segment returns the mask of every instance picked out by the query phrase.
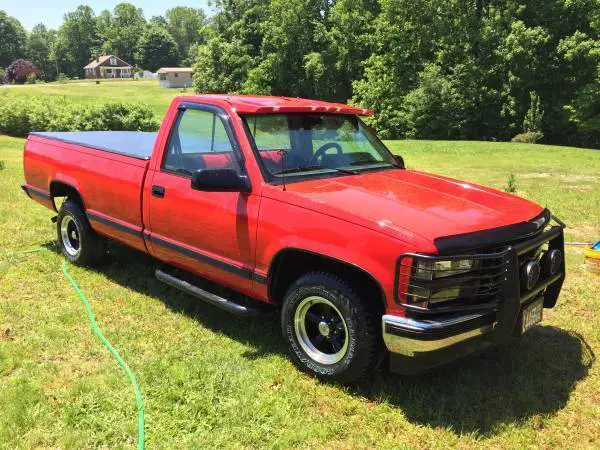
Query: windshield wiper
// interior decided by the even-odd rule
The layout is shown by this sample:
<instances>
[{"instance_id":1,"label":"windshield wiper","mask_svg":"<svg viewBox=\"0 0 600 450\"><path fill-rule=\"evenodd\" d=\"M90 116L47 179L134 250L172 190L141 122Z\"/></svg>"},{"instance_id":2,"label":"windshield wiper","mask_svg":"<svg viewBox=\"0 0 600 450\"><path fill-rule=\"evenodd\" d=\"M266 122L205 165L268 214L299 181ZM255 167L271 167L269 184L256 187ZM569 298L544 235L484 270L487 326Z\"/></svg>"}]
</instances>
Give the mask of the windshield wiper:
<instances>
[{"instance_id":1,"label":"windshield wiper","mask_svg":"<svg viewBox=\"0 0 600 450\"><path fill-rule=\"evenodd\" d=\"M326 167L319 165L311 165L307 166L303 166L292 168L287 169L279 171L273 173L273 175L280 175L285 174L306 172L318 170L322 170L335 171L342 173L352 174L356 174L356 172L351 170L337 168L331 167Z\"/></svg>"},{"instance_id":2,"label":"windshield wiper","mask_svg":"<svg viewBox=\"0 0 600 450\"><path fill-rule=\"evenodd\" d=\"M384 165L391 166L392 164L382 161L378 161L374 160L364 159L365 160L360 160L354 161L350 163L350 166L371 165Z\"/></svg>"}]
</instances>

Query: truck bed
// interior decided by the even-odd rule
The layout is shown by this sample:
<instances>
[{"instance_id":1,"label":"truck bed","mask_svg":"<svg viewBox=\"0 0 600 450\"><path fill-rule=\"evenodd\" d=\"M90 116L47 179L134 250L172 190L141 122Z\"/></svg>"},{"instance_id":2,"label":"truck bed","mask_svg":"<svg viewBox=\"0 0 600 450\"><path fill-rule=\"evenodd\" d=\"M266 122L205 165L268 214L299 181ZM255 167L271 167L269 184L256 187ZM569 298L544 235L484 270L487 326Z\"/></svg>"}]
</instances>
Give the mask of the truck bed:
<instances>
[{"instance_id":1,"label":"truck bed","mask_svg":"<svg viewBox=\"0 0 600 450\"><path fill-rule=\"evenodd\" d=\"M30 135L49 139L53 139L72 144L78 145L143 160L149 160L151 156L156 138L159 133L151 132L109 131L87 131L83 132L32 132Z\"/></svg>"}]
</instances>

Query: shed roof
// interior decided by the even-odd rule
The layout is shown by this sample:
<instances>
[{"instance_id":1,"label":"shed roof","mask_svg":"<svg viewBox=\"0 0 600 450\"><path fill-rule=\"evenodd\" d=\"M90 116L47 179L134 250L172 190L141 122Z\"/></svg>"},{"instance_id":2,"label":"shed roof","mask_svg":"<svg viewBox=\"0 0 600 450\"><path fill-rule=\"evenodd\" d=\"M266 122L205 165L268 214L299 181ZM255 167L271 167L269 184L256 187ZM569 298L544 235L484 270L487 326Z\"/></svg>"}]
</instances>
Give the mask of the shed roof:
<instances>
[{"instance_id":1,"label":"shed roof","mask_svg":"<svg viewBox=\"0 0 600 450\"><path fill-rule=\"evenodd\" d=\"M193 68L160 68L157 73L191 73L193 72Z\"/></svg>"}]
</instances>

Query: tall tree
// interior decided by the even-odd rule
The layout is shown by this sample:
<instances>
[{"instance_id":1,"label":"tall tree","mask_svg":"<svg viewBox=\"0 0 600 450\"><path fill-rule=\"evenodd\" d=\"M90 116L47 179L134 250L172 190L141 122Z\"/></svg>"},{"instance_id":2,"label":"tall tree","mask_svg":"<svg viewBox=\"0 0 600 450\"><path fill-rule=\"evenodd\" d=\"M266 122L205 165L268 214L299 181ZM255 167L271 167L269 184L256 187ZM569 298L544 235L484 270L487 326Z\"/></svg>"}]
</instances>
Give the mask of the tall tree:
<instances>
[{"instance_id":1,"label":"tall tree","mask_svg":"<svg viewBox=\"0 0 600 450\"><path fill-rule=\"evenodd\" d=\"M70 76L82 76L84 72L84 67L88 64L91 59L93 54L98 52L100 41L97 31L97 27L95 15L91 7L83 5L79 5L74 12L65 13L63 25L58 30L54 53L60 71L65 73Z\"/></svg>"},{"instance_id":2,"label":"tall tree","mask_svg":"<svg viewBox=\"0 0 600 450\"><path fill-rule=\"evenodd\" d=\"M149 21L149 25L156 26L158 26L166 29L168 24L164 16L159 15L157 16L152 16L150 20Z\"/></svg>"},{"instance_id":3,"label":"tall tree","mask_svg":"<svg viewBox=\"0 0 600 450\"><path fill-rule=\"evenodd\" d=\"M150 26L142 35L139 42L136 58L142 68L149 70L153 72L162 67L172 67L178 65L179 59L177 44L167 31L160 27L154 26Z\"/></svg>"},{"instance_id":4,"label":"tall tree","mask_svg":"<svg viewBox=\"0 0 600 450\"><path fill-rule=\"evenodd\" d=\"M183 58L187 58L191 46L202 44L202 35L201 31L206 22L206 17L203 10L189 7L178 6L168 10L165 15L166 21L166 28L176 42L178 46L179 55Z\"/></svg>"},{"instance_id":5,"label":"tall tree","mask_svg":"<svg viewBox=\"0 0 600 450\"><path fill-rule=\"evenodd\" d=\"M57 75L51 56L52 49L56 39L56 32L53 30L49 30L42 24L36 24L33 28L28 37L27 44L27 56L42 72L46 79L54 79Z\"/></svg>"},{"instance_id":6,"label":"tall tree","mask_svg":"<svg viewBox=\"0 0 600 450\"><path fill-rule=\"evenodd\" d=\"M319 84L312 81L320 81L326 74L326 68L320 52L327 48L327 31L323 21L324 13L322 0L271 0L266 17L262 25L264 37L261 49L260 64L249 72L247 82L243 85L246 92L267 93L278 95L294 95L315 96Z\"/></svg>"},{"instance_id":7,"label":"tall tree","mask_svg":"<svg viewBox=\"0 0 600 450\"><path fill-rule=\"evenodd\" d=\"M142 9L128 3L120 3L115 7L112 16L104 10L98 18L98 27L103 41L102 48L102 53L116 55L130 64L135 64L135 55L139 41L147 26Z\"/></svg>"},{"instance_id":8,"label":"tall tree","mask_svg":"<svg viewBox=\"0 0 600 450\"><path fill-rule=\"evenodd\" d=\"M394 138L406 135L411 126L408 121L403 99L411 90L417 88L420 79L419 75L426 63L435 57L434 46L440 34L438 22L441 16L430 0L381 0L381 12L377 17L373 26L373 33L369 38L375 42L374 52L364 63L363 77L353 82L354 96L353 101L377 111L377 115L369 121L376 127L383 137Z\"/></svg>"},{"instance_id":9,"label":"tall tree","mask_svg":"<svg viewBox=\"0 0 600 450\"><path fill-rule=\"evenodd\" d=\"M373 39L373 25L380 9L378 0L338 0L329 8L327 19L329 28L328 37L328 48L324 51L325 59L329 64L326 70L331 74L322 94L332 99L345 102L352 97L352 81L361 78L363 74L363 63L375 49L375 39Z\"/></svg>"},{"instance_id":10,"label":"tall tree","mask_svg":"<svg viewBox=\"0 0 600 450\"><path fill-rule=\"evenodd\" d=\"M268 5L264 0L215 0L218 12L202 30L204 44L192 48L192 53L189 57L194 59L194 84L196 91L208 93L240 92L250 70L259 64L263 39L263 21L267 15Z\"/></svg>"},{"instance_id":11,"label":"tall tree","mask_svg":"<svg viewBox=\"0 0 600 450\"><path fill-rule=\"evenodd\" d=\"M15 59L25 56L27 34L24 28L16 18L7 15L4 11L0 10L0 67L6 67Z\"/></svg>"}]
</instances>

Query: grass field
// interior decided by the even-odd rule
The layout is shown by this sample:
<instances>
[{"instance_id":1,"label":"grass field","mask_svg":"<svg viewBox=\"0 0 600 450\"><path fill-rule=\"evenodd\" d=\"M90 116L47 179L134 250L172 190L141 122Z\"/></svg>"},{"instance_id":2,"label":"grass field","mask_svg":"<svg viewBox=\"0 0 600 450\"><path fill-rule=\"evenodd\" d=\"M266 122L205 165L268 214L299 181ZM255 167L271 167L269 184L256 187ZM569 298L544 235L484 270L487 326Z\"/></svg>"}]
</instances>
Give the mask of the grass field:
<instances>
[{"instance_id":1,"label":"grass field","mask_svg":"<svg viewBox=\"0 0 600 450\"><path fill-rule=\"evenodd\" d=\"M297 371L286 357L276 315L247 320L233 317L162 285L153 278L153 263L147 257L118 245L112 245L109 263L95 270L71 267L70 272L86 293L102 329L134 371L141 385L146 415L146 441L149 448L275 447L362 448L367 447L458 448L577 448L600 447L600 371L594 357L600 352L599 280L585 274L581 247L568 247L568 278L556 309L546 310L543 324L509 346L463 360L433 372L415 377L403 377L382 373L359 387L347 388L322 383ZM60 270L62 258L53 251L21 255L14 252L41 245L53 248L55 234L50 212L26 198L18 186L22 179L22 139L0 137L0 158L6 167L0 171L0 422L0 448L51 447L132 447L136 441L136 416L134 396L127 377L92 334L82 305ZM567 241L589 241L600 236L600 151L503 143L390 141L390 148L404 156L409 166L503 189L511 172L516 175L517 193L547 206L568 223ZM66 91L78 101L94 100L81 84L13 88L42 95L61 95ZM126 96L150 97L156 110L164 109L169 99L135 91ZM110 97L125 89L115 85Z\"/></svg>"},{"instance_id":2,"label":"grass field","mask_svg":"<svg viewBox=\"0 0 600 450\"><path fill-rule=\"evenodd\" d=\"M84 104L91 104L100 102L115 101L140 102L150 105L158 118L162 119L170 102L173 97L185 93L192 93L191 90L159 88L158 80L139 80L126 79L122 80L102 80L98 85L93 81L82 80L74 82L8 86L0 87L0 92L7 89L11 94L25 96L29 95L59 97L66 96L72 101Z\"/></svg>"}]
</instances>

